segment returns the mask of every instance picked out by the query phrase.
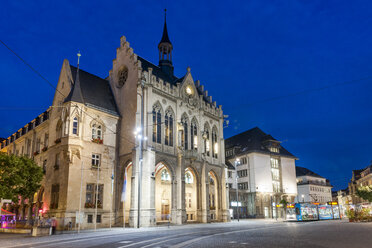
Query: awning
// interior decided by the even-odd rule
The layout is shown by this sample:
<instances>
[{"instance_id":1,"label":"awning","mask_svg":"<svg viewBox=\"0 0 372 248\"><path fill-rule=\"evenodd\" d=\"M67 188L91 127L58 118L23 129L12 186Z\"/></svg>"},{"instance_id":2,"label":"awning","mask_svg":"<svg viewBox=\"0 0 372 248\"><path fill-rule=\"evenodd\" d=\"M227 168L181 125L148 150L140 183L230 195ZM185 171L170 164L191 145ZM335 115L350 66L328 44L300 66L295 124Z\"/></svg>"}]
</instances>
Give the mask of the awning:
<instances>
[{"instance_id":1,"label":"awning","mask_svg":"<svg viewBox=\"0 0 372 248\"><path fill-rule=\"evenodd\" d=\"M14 216L15 214L1 208L1 214L0 215Z\"/></svg>"}]
</instances>

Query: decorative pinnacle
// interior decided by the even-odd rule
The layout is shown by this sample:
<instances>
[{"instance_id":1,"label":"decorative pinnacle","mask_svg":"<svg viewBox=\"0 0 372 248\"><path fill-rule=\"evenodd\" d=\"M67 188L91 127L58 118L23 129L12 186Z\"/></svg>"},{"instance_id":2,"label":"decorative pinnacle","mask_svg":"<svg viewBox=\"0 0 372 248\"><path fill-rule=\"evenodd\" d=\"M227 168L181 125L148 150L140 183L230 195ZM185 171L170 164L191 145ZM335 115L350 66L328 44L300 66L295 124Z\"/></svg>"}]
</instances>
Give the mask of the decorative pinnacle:
<instances>
[{"instance_id":1,"label":"decorative pinnacle","mask_svg":"<svg viewBox=\"0 0 372 248\"><path fill-rule=\"evenodd\" d=\"M80 50L77 54L78 58L77 66L79 66L79 63L81 55Z\"/></svg>"}]
</instances>

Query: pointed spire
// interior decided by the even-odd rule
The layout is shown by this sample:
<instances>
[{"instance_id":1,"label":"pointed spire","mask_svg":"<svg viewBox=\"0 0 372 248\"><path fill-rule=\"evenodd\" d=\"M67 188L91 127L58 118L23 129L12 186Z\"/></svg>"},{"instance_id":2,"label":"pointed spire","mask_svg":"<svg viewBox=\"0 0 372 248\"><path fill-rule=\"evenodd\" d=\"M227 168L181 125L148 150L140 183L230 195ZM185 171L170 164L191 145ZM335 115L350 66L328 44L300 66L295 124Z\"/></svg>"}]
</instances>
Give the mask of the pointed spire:
<instances>
[{"instance_id":1,"label":"pointed spire","mask_svg":"<svg viewBox=\"0 0 372 248\"><path fill-rule=\"evenodd\" d=\"M173 76L172 55L173 46L169 39L167 28L166 19L166 8L165 10L164 25L162 38L159 44L158 43L159 57L159 67L160 67L162 71L171 76Z\"/></svg>"},{"instance_id":2,"label":"pointed spire","mask_svg":"<svg viewBox=\"0 0 372 248\"><path fill-rule=\"evenodd\" d=\"M164 25L162 38L160 42L161 43L166 43L173 44L170 41L167 30L166 17L166 9L164 9L165 14L164 19L165 17L164 21Z\"/></svg>"},{"instance_id":3,"label":"pointed spire","mask_svg":"<svg viewBox=\"0 0 372 248\"><path fill-rule=\"evenodd\" d=\"M79 68L80 58L81 56L80 51L77 53L78 59L76 73L75 81L69 94L65 100L65 102L72 101L76 102L85 103L84 100L82 93L80 81L79 72Z\"/></svg>"}]
</instances>

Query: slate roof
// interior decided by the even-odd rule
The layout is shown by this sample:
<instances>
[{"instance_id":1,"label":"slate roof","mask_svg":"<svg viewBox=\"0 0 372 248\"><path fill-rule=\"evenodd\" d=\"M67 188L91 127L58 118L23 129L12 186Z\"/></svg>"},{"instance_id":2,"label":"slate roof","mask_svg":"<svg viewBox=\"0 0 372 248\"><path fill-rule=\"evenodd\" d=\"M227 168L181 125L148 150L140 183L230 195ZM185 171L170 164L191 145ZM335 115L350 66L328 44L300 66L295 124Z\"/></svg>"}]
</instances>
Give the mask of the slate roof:
<instances>
[{"instance_id":1,"label":"slate roof","mask_svg":"<svg viewBox=\"0 0 372 248\"><path fill-rule=\"evenodd\" d=\"M76 80L77 68L71 65L70 67L73 78L74 83L71 90L69 94L66 98L64 102L74 101L86 104L86 105L109 113L115 115L119 116L119 114L114 98L110 85L108 81L99 77L89 73L83 70L79 69L79 75L78 80Z\"/></svg>"},{"instance_id":2,"label":"slate roof","mask_svg":"<svg viewBox=\"0 0 372 248\"><path fill-rule=\"evenodd\" d=\"M297 178L299 176L309 176L321 178L325 178L312 171L306 168L298 166L296 166L296 174Z\"/></svg>"},{"instance_id":3,"label":"slate roof","mask_svg":"<svg viewBox=\"0 0 372 248\"><path fill-rule=\"evenodd\" d=\"M172 44L170 41L167 30L166 20L165 19L164 25L162 38L159 44L162 43L167 43Z\"/></svg>"},{"instance_id":4,"label":"slate roof","mask_svg":"<svg viewBox=\"0 0 372 248\"><path fill-rule=\"evenodd\" d=\"M225 150L236 147L235 155L248 152L255 152L266 153L271 154L271 153L266 146L264 146L265 141L273 141L279 142L270 135L266 134L260 128L256 127L226 139L225 142ZM296 158L295 156L288 151L282 146L280 146L278 154L284 156Z\"/></svg>"},{"instance_id":5,"label":"slate roof","mask_svg":"<svg viewBox=\"0 0 372 248\"><path fill-rule=\"evenodd\" d=\"M173 75L171 76L166 73L162 71L160 67L139 56L138 57L138 58L141 62L141 66L143 70L148 71L148 68L152 68L152 74L158 78L162 79L162 80L167 82L171 84L172 85L177 85L175 84L181 80L179 79L183 79L183 77L181 78L177 78L177 77Z\"/></svg>"}]
</instances>

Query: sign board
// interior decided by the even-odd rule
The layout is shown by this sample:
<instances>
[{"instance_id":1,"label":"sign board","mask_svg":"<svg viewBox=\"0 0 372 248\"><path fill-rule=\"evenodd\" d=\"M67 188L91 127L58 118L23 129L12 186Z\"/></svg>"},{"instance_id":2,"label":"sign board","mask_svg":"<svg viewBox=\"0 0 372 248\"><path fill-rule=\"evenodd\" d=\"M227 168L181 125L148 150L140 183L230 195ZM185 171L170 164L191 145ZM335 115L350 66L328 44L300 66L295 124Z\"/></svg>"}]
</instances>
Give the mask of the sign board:
<instances>
[{"instance_id":1,"label":"sign board","mask_svg":"<svg viewBox=\"0 0 372 248\"><path fill-rule=\"evenodd\" d=\"M79 224L83 224L84 220L84 212L80 212L80 216L79 213L79 211L76 211L76 223Z\"/></svg>"},{"instance_id":2,"label":"sign board","mask_svg":"<svg viewBox=\"0 0 372 248\"><path fill-rule=\"evenodd\" d=\"M5 203L12 203L12 200L8 199L1 199L1 205L3 205Z\"/></svg>"}]
</instances>

